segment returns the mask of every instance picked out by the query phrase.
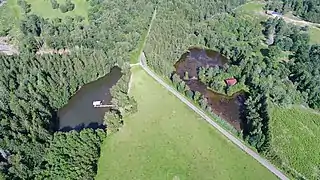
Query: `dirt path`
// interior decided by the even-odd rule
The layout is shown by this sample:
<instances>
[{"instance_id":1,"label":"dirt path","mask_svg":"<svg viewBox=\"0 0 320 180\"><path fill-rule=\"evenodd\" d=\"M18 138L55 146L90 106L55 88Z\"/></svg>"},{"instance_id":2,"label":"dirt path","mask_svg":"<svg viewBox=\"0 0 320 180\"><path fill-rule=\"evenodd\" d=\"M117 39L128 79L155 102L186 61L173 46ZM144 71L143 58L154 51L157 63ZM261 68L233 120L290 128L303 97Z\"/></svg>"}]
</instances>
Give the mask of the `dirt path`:
<instances>
[{"instance_id":1,"label":"dirt path","mask_svg":"<svg viewBox=\"0 0 320 180\"><path fill-rule=\"evenodd\" d=\"M310 22L302 20L293 19L289 17L285 16L287 15L281 15L283 16L278 16L276 17L282 18L288 23L292 23L296 25L305 26L312 26L316 28L318 28L319 25L320 27L320 24ZM260 11L259 14L270 18L277 18L271 15L269 15L262 11Z\"/></svg>"},{"instance_id":2,"label":"dirt path","mask_svg":"<svg viewBox=\"0 0 320 180\"><path fill-rule=\"evenodd\" d=\"M57 50L51 49L44 49L46 50L42 49L40 49L35 53L39 55L46 54L61 54L59 55L65 54L69 54L71 51L68 49L61 49Z\"/></svg>"},{"instance_id":3,"label":"dirt path","mask_svg":"<svg viewBox=\"0 0 320 180\"><path fill-rule=\"evenodd\" d=\"M315 114L320 115L320 112L317 111L313 109L307 107L303 105L300 106L300 107L309 111Z\"/></svg>"},{"instance_id":4,"label":"dirt path","mask_svg":"<svg viewBox=\"0 0 320 180\"><path fill-rule=\"evenodd\" d=\"M139 53L140 55L138 61L138 63L130 64L130 67L137 66L141 65L141 61L140 60L143 53L144 55L143 50L144 48L150 32L153 24L154 19L155 21L156 15L156 8L153 13L152 19L151 20L149 24L149 26L146 36L144 40L143 45ZM132 75L131 75L128 88L128 95L129 93L131 88L132 80Z\"/></svg>"},{"instance_id":5,"label":"dirt path","mask_svg":"<svg viewBox=\"0 0 320 180\"><path fill-rule=\"evenodd\" d=\"M128 90L127 94L129 94L131 89L133 78L133 74L131 74L128 86Z\"/></svg>"},{"instance_id":6,"label":"dirt path","mask_svg":"<svg viewBox=\"0 0 320 180\"><path fill-rule=\"evenodd\" d=\"M18 54L18 50L12 45L9 44L9 39L11 38L7 37L0 37L0 53L5 53L3 54L9 55Z\"/></svg>"},{"instance_id":7,"label":"dirt path","mask_svg":"<svg viewBox=\"0 0 320 180\"><path fill-rule=\"evenodd\" d=\"M130 63L130 67L136 66L140 65L140 61L139 63L131 64Z\"/></svg>"}]
</instances>

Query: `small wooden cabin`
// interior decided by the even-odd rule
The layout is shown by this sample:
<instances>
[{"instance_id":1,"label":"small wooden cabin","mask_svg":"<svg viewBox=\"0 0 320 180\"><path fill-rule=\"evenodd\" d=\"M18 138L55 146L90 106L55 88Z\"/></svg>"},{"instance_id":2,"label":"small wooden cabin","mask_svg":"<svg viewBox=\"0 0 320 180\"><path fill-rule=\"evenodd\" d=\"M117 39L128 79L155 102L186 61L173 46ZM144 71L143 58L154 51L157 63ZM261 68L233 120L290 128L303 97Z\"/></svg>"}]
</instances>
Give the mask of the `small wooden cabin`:
<instances>
[{"instance_id":1,"label":"small wooden cabin","mask_svg":"<svg viewBox=\"0 0 320 180\"><path fill-rule=\"evenodd\" d=\"M229 79L225 79L225 81L228 86L232 86L236 84L237 82L238 81L234 78L227 78Z\"/></svg>"}]
</instances>

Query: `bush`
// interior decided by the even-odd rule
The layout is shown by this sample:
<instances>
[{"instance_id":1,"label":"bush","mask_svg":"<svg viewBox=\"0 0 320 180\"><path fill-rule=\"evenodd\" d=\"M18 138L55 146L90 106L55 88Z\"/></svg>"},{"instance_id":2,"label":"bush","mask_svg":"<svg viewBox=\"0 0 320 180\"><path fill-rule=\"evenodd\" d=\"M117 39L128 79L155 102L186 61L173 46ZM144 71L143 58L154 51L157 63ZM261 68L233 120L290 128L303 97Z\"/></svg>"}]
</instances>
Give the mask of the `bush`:
<instances>
[{"instance_id":1,"label":"bush","mask_svg":"<svg viewBox=\"0 0 320 180\"><path fill-rule=\"evenodd\" d=\"M18 3L18 4L23 10L25 14L26 12L26 14L30 12L31 10L31 5L26 2L28 1L23 0L19 0Z\"/></svg>"},{"instance_id":2,"label":"bush","mask_svg":"<svg viewBox=\"0 0 320 180\"><path fill-rule=\"evenodd\" d=\"M120 112L116 110L109 110L111 111L107 111L104 116L104 123L107 127L107 133L108 135L116 132L119 131L120 128L123 124L122 119L120 115Z\"/></svg>"},{"instance_id":3,"label":"bush","mask_svg":"<svg viewBox=\"0 0 320 180\"><path fill-rule=\"evenodd\" d=\"M58 9L60 5L59 4L56 0L51 0L51 5L53 9Z\"/></svg>"},{"instance_id":4,"label":"bush","mask_svg":"<svg viewBox=\"0 0 320 180\"><path fill-rule=\"evenodd\" d=\"M60 10L63 14L64 13L68 12L68 7L65 5L60 5Z\"/></svg>"},{"instance_id":5,"label":"bush","mask_svg":"<svg viewBox=\"0 0 320 180\"><path fill-rule=\"evenodd\" d=\"M66 6L68 10L69 11L73 11L75 7L75 5L70 1L72 0L67 0L66 2Z\"/></svg>"},{"instance_id":6,"label":"bush","mask_svg":"<svg viewBox=\"0 0 320 180\"><path fill-rule=\"evenodd\" d=\"M0 36L6 36L10 33L8 32L12 29L9 27L5 27L2 29L0 29Z\"/></svg>"}]
</instances>

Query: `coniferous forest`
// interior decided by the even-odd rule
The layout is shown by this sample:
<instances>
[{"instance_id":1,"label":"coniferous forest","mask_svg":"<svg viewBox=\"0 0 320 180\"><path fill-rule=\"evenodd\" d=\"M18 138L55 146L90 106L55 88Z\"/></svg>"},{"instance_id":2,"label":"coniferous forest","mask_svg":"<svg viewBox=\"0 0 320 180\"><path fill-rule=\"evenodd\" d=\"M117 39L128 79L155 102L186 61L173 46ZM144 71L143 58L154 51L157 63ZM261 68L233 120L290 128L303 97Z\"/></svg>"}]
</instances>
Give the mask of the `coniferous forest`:
<instances>
[{"instance_id":1,"label":"coniferous forest","mask_svg":"<svg viewBox=\"0 0 320 180\"><path fill-rule=\"evenodd\" d=\"M197 92L192 92L179 77L174 74L174 63L191 47L214 49L229 59L227 66L214 68L204 67L199 70L199 79L218 93L224 88L221 84L215 83L215 79L232 76L239 80L239 89L246 89L246 98L241 116L244 126L241 132L241 137L259 152L281 167L281 162L270 144L270 116L269 107L273 105L283 107L299 104L319 111L320 105L320 44L311 45L307 27L302 27L287 23L281 18L268 19L262 22L247 15L236 12L236 8L244 4L246 0L218 0L214 1L202 0L198 1L186 0L133 0L126 1L120 0L88 0L88 17L70 16L63 18L45 18L35 14L31 11L27 1L19 0L22 14L18 27L20 36L15 37L19 53L10 56L1 54L0 59L0 156L0 178L9 179L94 179L97 169L97 161L100 155L100 146L106 136L118 131L123 123L122 118L128 114L137 111L137 105L134 99L127 94L130 75L129 64L132 56L149 27L152 14L156 8L157 13L144 49L148 65L161 76L171 80L178 91L192 99L205 110L211 111L205 98ZM57 132L56 127L58 122L57 111L68 102L71 97L82 86L107 74L115 65L122 69L123 75L116 85L111 89L112 103L117 106L105 115L106 130L85 129L80 131ZM268 3L267 8L281 12L290 11L308 21L319 23L319 1L280 1ZM71 11L75 8L69 0L69 4L60 6L61 11ZM52 7L58 8L56 1L52 1ZM282 58L282 53L289 53L289 57ZM286 169L294 177L300 177ZM265 43L266 39L272 40ZM60 53L49 53L53 51Z\"/></svg>"},{"instance_id":2,"label":"coniferous forest","mask_svg":"<svg viewBox=\"0 0 320 180\"><path fill-rule=\"evenodd\" d=\"M121 67L124 74L112 91L113 102L119 108L112 111L117 114L125 113L131 109L134 101L126 95L130 75L128 71L131 51L135 49L140 38L147 27L148 18L152 12L152 8L141 9L140 6L131 7L128 3L115 1L108 3L97 0L91 0L90 4L88 22L82 17L72 17L49 19L45 19L29 11L24 11L23 18L20 23L19 30L22 35L17 37L18 41L19 54L8 56L1 54L1 96L1 106L0 147L1 153L5 158L0 161L1 177L8 179L93 179L97 170L97 160L100 155L100 145L106 135L105 130L83 130L79 132L56 132L57 120L57 110L67 103L70 97L83 85L109 73L111 68L115 66ZM26 1L22 1L22 8L29 7ZM55 51L60 53L51 53Z\"/></svg>"}]
</instances>

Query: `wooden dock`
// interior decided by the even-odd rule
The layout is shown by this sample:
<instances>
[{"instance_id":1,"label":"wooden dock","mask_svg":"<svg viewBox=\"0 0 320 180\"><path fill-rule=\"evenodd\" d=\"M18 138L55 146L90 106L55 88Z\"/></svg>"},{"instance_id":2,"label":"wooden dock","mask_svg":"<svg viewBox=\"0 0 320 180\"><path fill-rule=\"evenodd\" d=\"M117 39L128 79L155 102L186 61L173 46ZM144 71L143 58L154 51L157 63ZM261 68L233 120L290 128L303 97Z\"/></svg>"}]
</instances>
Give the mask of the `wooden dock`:
<instances>
[{"instance_id":1,"label":"wooden dock","mask_svg":"<svg viewBox=\"0 0 320 180\"><path fill-rule=\"evenodd\" d=\"M116 105L105 105L99 104L101 105L94 105L95 108L103 108L110 107L114 107Z\"/></svg>"}]
</instances>

